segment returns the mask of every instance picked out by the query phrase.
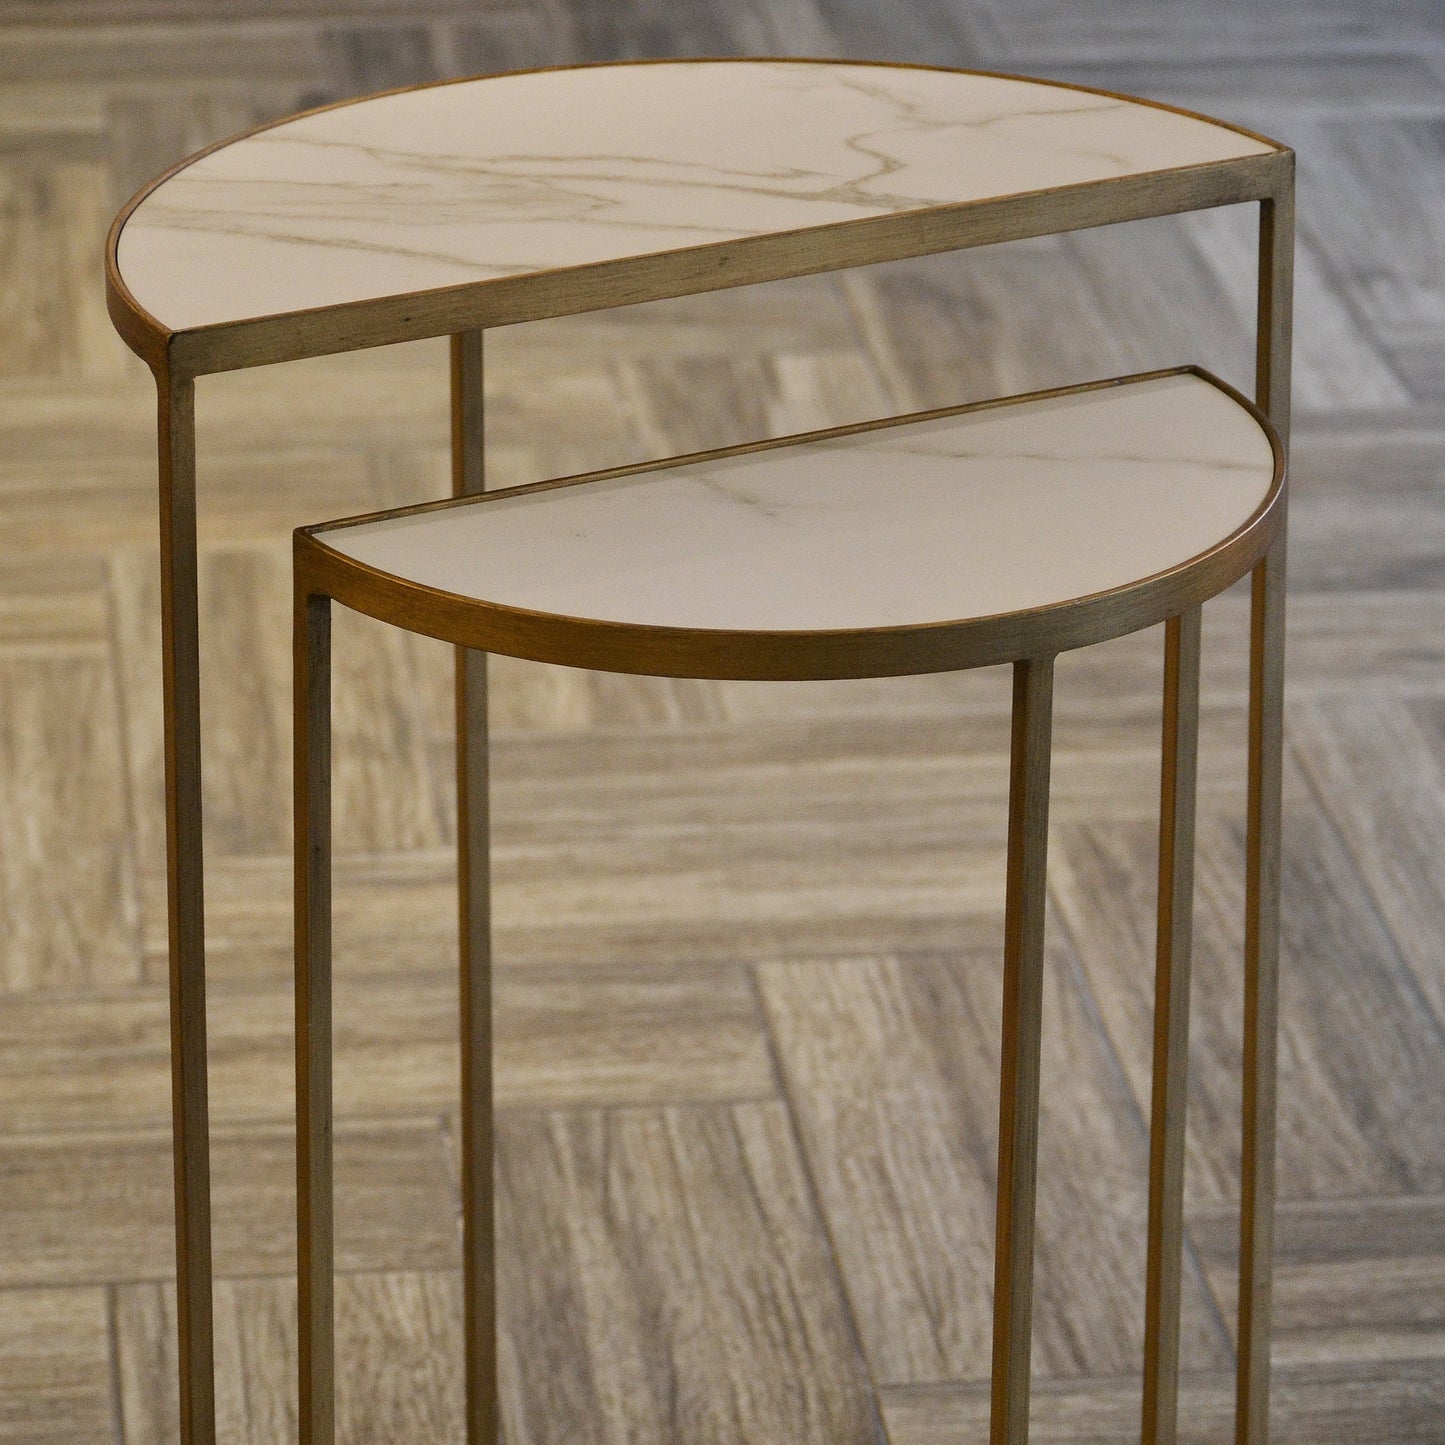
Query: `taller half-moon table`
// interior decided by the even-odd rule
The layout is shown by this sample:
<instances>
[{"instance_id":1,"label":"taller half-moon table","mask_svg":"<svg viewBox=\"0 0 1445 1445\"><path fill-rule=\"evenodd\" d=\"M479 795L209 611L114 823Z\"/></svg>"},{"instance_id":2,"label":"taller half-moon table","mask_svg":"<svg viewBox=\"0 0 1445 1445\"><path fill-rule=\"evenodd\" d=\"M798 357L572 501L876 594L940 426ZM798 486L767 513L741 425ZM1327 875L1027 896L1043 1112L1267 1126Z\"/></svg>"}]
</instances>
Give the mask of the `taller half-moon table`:
<instances>
[{"instance_id":1,"label":"taller half-moon table","mask_svg":"<svg viewBox=\"0 0 1445 1445\"><path fill-rule=\"evenodd\" d=\"M414 88L330 107L252 131L189 159L142 190L119 214L108 241L107 300L116 329L153 370L158 389L171 1006L182 1441L202 1445L215 1439L205 997L193 382L200 375L442 335L452 337L453 476L458 495L482 490L481 333L489 327L1196 209L1248 202L1260 204L1256 401L1282 438L1287 434L1294 157L1286 147L1232 126L1131 97L1012 77L922 67L788 60L702 60L553 69ZM1251 671L1238 1440L1261 1445L1267 1425L1284 567L1283 529L1254 571ZM485 673L480 656L458 655L458 758L461 891L463 1188L470 1218L491 1217L490 983L485 768ZM467 1364L473 1383L495 1372L492 1232L478 1227L464 1237ZM495 1438L494 1391L468 1388L468 1432L475 1445ZM1147 1440L1173 1438L1168 1401L1146 1423ZM1156 1106L1177 1101L1156 1073ZM1169 1339L1147 1335L1156 1361ZM1014 1411L1006 1439L1028 1428Z\"/></svg>"}]
</instances>

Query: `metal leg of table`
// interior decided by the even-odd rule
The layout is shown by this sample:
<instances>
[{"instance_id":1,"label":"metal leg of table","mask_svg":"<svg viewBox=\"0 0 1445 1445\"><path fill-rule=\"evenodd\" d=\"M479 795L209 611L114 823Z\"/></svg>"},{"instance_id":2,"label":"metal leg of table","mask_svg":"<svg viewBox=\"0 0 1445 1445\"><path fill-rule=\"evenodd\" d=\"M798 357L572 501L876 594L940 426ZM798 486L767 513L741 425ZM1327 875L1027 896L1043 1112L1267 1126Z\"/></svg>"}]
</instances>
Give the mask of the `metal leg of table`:
<instances>
[{"instance_id":1,"label":"metal leg of table","mask_svg":"<svg viewBox=\"0 0 1445 1445\"><path fill-rule=\"evenodd\" d=\"M1236 1445L1267 1445L1269 1418L1271 1271L1273 1232L1282 778L1286 536L1283 529L1253 575L1251 625L1246 891L1241 1200L1236 1425ZM1288 448L1291 362L1294 205L1292 176L1278 195L1260 206L1256 396Z\"/></svg>"},{"instance_id":2,"label":"metal leg of table","mask_svg":"<svg viewBox=\"0 0 1445 1445\"><path fill-rule=\"evenodd\" d=\"M1153 1073L1151 1101L1149 1200L1142 1439L1145 1445L1172 1445L1176 1437L1189 1031L1189 1003L1201 615L1197 606L1166 624Z\"/></svg>"},{"instance_id":3,"label":"metal leg of table","mask_svg":"<svg viewBox=\"0 0 1445 1445\"><path fill-rule=\"evenodd\" d=\"M1236 1436L1238 1445L1264 1445L1268 1438L1272 1256L1275 1179L1275 1137L1280 875L1282 807L1282 733L1285 539L1282 533L1253 576L1243 1059L1243 1117Z\"/></svg>"},{"instance_id":4,"label":"metal leg of table","mask_svg":"<svg viewBox=\"0 0 1445 1445\"><path fill-rule=\"evenodd\" d=\"M304 577L296 577L294 640L294 718L297 1139L300 1439L303 1445L328 1445L334 1436L334 1263L332 1051L330 599L311 594Z\"/></svg>"},{"instance_id":5,"label":"metal leg of table","mask_svg":"<svg viewBox=\"0 0 1445 1445\"><path fill-rule=\"evenodd\" d=\"M195 470L194 382L157 373L167 877L180 1416L181 1445L211 1445L215 1438L212 1279L205 975Z\"/></svg>"},{"instance_id":6,"label":"metal leg of table","mask_svg":"<svg viewBox=\"0 0 1445 1445\"><path fill-rule=\"evenodd\" d=\"M493 1115L487 663L485 654L458 647L456 657L457 820L460 917L461 1158L467 1437L470 1445L492 1445L497 1437L495 1266L493 1183ZM453 486L455 495L470 495L484 490L484 418L482 398L482 332L474 331L453 336L451 343Z\"/></svg>"},{"instance_id":7,"label":"metal leg of table","mask_svg":"<svg viewBox=\"0 0 1445 1445\"><path fill-rule=\"evenodd\" d=\"M991 1445L1022 1445L1028 1434L1032 1290L1037 1152L1046 868L1052 709L1053 658L1016 662L1014 672L1006 902L992 1375Z\"/></svg>"}]
</instances>

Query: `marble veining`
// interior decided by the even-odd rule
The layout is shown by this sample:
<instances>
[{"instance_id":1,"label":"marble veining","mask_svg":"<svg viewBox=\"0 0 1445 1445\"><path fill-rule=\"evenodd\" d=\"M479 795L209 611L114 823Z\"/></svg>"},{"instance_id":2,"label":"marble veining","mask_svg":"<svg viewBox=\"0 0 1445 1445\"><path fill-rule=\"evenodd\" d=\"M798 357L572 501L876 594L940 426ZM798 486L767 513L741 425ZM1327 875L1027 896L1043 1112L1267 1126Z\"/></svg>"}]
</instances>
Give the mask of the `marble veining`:
<instances>
[{"instance_id":1,"label":"marble veining","mask_svg":"<svg viewBox=\"0 0 1445 1445\"><path fill-rule=\"evenodd\" d=\"M1182 374L633 476L345 527L320 534L327 545L381 570L454 593L544 613L665 626L766 631L900 626L1011 612L1116 588L1188 561L1238 530L1265 499L1273 478L1270 440L1253 416L1219 388L1194 374Z\"/></svg>"},{"instance_id":2,"label":"marble veining","mask_svg":"<svg viewBox=\"0 0 1445 1445\"><path fill-rule=\"evenodd\" d=\"M945 71L784 61L681 61L499 76L383 96L290 121L223 147L178 172L139 204L118 238L118 269L139 304L170 329L180 330L687 247L1267 152L1271 147L1218 125L1129 101L1063 87Z\"/></svg>"}]
</instances>

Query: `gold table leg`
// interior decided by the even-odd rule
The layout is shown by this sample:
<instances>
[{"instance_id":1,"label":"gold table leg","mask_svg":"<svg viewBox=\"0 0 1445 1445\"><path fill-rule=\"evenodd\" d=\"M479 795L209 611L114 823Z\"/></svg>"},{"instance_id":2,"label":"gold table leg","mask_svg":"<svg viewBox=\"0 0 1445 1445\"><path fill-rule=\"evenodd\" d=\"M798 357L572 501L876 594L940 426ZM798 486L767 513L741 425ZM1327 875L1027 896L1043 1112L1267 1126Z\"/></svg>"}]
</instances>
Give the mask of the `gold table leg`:
<instances>
[{"instance_id":1,"label":"gold table leg","mask_svg":"<svg viewBox=\"0 0 1445 1445\"><path fill-rule=\"evenodd\" d=\"M493 1118L487 661L484 653L458 647L456 654L457 817L459 902L460 906L461 1166L467 1438L471 1445L492 1445L497 1437L496 1331L493 1178ZM484 490L484 424L482 398L482 332L472 331L451 338L453 494L470 495Z\"/></svg>"},{"instance_id":2,"label":"gold table leg","mask_svg":"<svg viewBox=\"0 0 1445 1445\"><path fill-rule=\"evenodd\" d=\"M215 1428L203 872L195 463L194 382L157 371L164 731L172 1094L181 1445L213 1445Z\"/></svg>"},{"instance_id":3,"label":"gold table leg","mask_svg":"<svg viewBox=\"0 0 1445 1445\"><path fill-rule=\"evenodd\" d=\"M1019 661L1014 668L1005 936L992 1375L991 1445L1022 1445L1028 1434L1032 1289L1037 1155L1047 837L1052 708L1053 658Z\"/></svg>"},{"instance_id":4,"label":"gold table leg","mask_svg":"<svg viewBox=\"0 0 1445 1445\"><path fill-rule=\"evenodd\" d=\"M1172 1445L1176 1437L1189 1027L1189 1000L1201 615L1198 606L1166 623L1166 637L1153 1062L1142 1439L1145 1445Z\"/></svg>"},{"instance_id":5,"label":"gold table leg","mask_svg":"<svg viewBox=\"0 0 1445 1445\"><path fill-rule=\"evenodd\" d=\"M1254 571L1252 586L1247 831L1241 1200L1237 1353L1236 1445L1267 1445L1269 1418L1271 1267L1273 1232L1283 727L1284 604L1286 539L1284 529ZM1294 231L1293 178L1276 197L1260 203L1256 397L1288 448Z\"/></svg>"},{"instance_id":6,"label":"gold table leg","mask_svg":"<svg viewBox=\"0 0 1445 1445\"><path fill-rule=\"evenodd\" d=\"M300 1433L301 1445L329 1445L334 1436L334 1263L332 1057L330 599L312 594L305 578L297 573L294 634L294 723L297 1134Z\"/></svg>"},{"instance_id":7,"label":"gold table leg","mask_svg":"<svg viewBox=\"0 0 1445 1445\"><path fill-rule=\"evenodd\" d=\"M1243 1063L1243 1141L1242 1145L1236 1437L1238 1445L1264 1445L1268 1438L1273 1215L1275 1184L1275 1137L1282 755L1285 545L1282 533L1253 576Z\"/></svg>"}]
</instances>

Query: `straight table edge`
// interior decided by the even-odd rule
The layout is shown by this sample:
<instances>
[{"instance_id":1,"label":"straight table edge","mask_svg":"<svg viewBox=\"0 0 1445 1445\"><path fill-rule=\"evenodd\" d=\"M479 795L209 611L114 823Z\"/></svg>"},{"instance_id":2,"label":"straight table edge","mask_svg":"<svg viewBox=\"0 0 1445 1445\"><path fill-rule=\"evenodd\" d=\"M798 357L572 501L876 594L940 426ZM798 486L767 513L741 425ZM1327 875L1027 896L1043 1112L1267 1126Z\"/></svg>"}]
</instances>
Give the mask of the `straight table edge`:
<instances>
[{"instance_id":1,"label":"straight table edge","mask_svg":"<svg viewBox=\"0 0 1445 1445\"><path fill-rule=\"evenodd\" d=\"M298 582L373 618L456 645L538 661L621 673L728 680L818 680L918 674L980 667L1067 651L1152 626L1218 595L1259 563L1283 524L1286 483L1285 455L1278 435L1259 406L1208 371L1191 365L924 412L683 456L297 528L293 554ZM1033 609L989 616L891 627L801 631L678 628L540 613L452 593L395 576L334 550L322 540L327 531L403 516L494 502L501 499L1007 406L1024 404L1178 375L1194 375L1224 393L1253 417L1269 443L1274 465L1269 491L1251 516L1215 545L1170 569L1103 592Z\"/></svg>"},{"instance_id":2,"label":"straight table edge","mask_svg":"<svg viewBox=\"0 0 1445 1445\"><path fill-rule=\"evenodd\" d=\"M912 210L566 267L345 302L335 305L171 331L132 295L118 264L119 239L132 214L153 191L198 160L240 140L307 116L387 96L489 78L643 64L678 64L676 57L548 67L450 79L353 97L266 122L196 152L144 185L117 214L106 239L105 286L108 315L120 337L155 370L192 377L626 305L1187 211L1265 199L1278 193L1292 171L1292 150L1244 127L1164 102L1064 81L955 67L813 57L696 57L689 63L803 63L946 72L1038 84L1103 96L1188 117L1272 147L1265 153Z\"/></svg>"}]
</instances>

